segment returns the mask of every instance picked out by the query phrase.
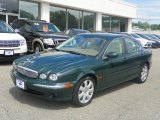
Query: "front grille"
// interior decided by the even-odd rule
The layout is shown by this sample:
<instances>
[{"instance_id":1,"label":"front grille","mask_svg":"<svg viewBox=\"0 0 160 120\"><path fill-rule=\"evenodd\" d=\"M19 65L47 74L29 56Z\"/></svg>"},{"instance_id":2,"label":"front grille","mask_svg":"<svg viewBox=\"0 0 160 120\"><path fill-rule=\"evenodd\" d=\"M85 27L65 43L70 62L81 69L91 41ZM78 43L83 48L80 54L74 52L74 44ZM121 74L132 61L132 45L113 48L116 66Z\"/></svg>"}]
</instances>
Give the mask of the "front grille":
<instances>
[{"instance_id":1,"label":"front grille","mask_svg":"<svg viewBox=\"0 0 160 120\"><path fill-rule=\"evenodd\" d=\"M65 41L67 40L65 39L54 39L54 43L55 45L60 44Z\"/></svg>"},{"instance_id":2,"label":"front grille","mask_svg":"<svg viewBox=\"0 0 160 120\"><path fill-rule=\"evenodd\" d=\"M26 92L37 95L44 95L44 93L37 91L29 89L27 89Z\"/></svg>"},{"instance_id":3,"label":"front grille","mask_svg":"<svg viewBox=\"0 0 160 120\"><path fill-rule=\"evenodd\" d=\"M18 66L17 69L18 72L23 75L31 78L37 78L38 76L38 72L24 67L20 66Z\"/></svg>"},{"instance_id":4,"label":"front grille","mask_svg":"<svg viewBox=\"0 0 160 120\"><path fill-rule=\"evenodd\" d=\"M20 45L20 41L16 40L0 40L0 47L4 47L2 48L9 47L19 47Z\"/></svg>"}]
</instances>

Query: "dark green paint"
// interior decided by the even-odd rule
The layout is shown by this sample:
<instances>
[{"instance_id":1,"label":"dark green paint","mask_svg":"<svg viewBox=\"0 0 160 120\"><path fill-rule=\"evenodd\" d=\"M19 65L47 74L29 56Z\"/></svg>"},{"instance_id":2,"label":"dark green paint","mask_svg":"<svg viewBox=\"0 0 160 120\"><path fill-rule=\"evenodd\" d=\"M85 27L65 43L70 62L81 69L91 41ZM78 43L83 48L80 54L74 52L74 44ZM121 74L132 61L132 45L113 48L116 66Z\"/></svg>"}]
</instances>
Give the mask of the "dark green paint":
<instances>
[{"instance_id":1,"label":"dark green paint","mask_svg":"<svg viewBox=\"0 0 160 120\"><path fill-rule=\"evenodd\" d=\"M66 99L70 99L72 98L72 94L76 85L81 79L83 77L88 75L95 78L97 87L96 86L96 91L107 88L112 86L132 79L136 77L138 77L140 70L141 66L145 63L151 64L151 51L146 49L143 49L138 52L130 54L128 54L126 50L125 55L114 58L110 58L105 59L104 60L102 56L105 50L104 47L101 52L95 57L86 56L67 53L65 52L56 51L52 51L45 53L36 54L30 55L17 59L15 62L16 65L20 65L24 67L38 71L39 74L44 73L48 75L52 73L57 74L58 76L58 80L56 81L52 81L47 79L45 80L41 80L40 78L32 79L24 76L19 73L14 69L11 72L11 76L13 80L14 84L16 79L19 79L25 81L27 88L36 91L43 93L42 97L54 99L59 100ZM59 84L60 83L70 83L74 84L74 86L70 88L66 89L60 89L42 88L33 86L33 84L40 84L48 86ZM109 34L109 38L106 34L106 38L108 38L108 41L106 43L106 49L107 47L109 42L116 38L120 37L124 37L122 36L115 36L111 37ZM104 37L105 35L98 34L97 37ZM50 97L54 93L55 96ZM90 36L93 34L89 34ZM96 77L99 76L99 78Z\"/></svg>"}]
</instances>

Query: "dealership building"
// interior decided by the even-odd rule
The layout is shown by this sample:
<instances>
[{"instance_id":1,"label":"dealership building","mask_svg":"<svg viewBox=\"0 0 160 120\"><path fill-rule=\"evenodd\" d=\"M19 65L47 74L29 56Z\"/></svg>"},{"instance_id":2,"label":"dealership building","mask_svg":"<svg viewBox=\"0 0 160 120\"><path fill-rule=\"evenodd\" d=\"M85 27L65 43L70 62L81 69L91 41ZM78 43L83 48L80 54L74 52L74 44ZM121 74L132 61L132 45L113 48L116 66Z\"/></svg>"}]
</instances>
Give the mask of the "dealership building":
<instances>
[{"instance_id":1,"label":"dealership building","mask_svg":"<svg viewBox=\"0 0 160 120\"><path fill-rule=\"evenodd\" d=\"M137 17L136 16L136 6L121 0L0 0L0 20L6 21L9 25L14 19L19 18L38 19L45 20L48 22L54 23L58 28L62 31L69 28L77 28L89 30L103 31L110 32L129 32L131 31L132 23L132 19Z\"/></svg>"}]
</instances>

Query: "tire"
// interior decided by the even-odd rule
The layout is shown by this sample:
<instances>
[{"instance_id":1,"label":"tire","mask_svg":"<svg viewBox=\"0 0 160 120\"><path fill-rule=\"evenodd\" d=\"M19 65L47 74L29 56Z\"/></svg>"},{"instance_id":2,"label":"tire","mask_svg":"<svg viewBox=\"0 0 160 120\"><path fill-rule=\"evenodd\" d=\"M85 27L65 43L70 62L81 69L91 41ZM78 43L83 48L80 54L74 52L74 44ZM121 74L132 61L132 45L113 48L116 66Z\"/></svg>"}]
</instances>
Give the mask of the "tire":
<instances>
[{"instance_id":1,"label":"tire","mask_svg":"<svg viewBox=\"0 0 160 120\"><path fill-rule=\"evenodd\" d=\"M40 52L44 51L43 50L41 45L37 43L34 45L34 51L35 53Z\"/></svg>"},{"instance_id":2,"label":"tire","mask_svg":"<svg viewBox=\"0 0 160 120\"><path fill-rule=\"evenodd\" d=\"M138 83L145 83L148 77L149 69L149 68L148 64L144 64L141 68L141 70L139 76L137 80Z\"/></svg>"},{"instance_id":3,"label":"tire","mask_svg":"<svg viewBox=\"0 0 160 120\"><path fill-rule=\"evenodd\" d=\"M85 77L84 79L83 77L77 85L74 91L73 98L73 100L74 104L79 105L77 106L83 107L91 103L95 90L95 80L93 78L89 77Z\"/></svg>"}]
</instances>

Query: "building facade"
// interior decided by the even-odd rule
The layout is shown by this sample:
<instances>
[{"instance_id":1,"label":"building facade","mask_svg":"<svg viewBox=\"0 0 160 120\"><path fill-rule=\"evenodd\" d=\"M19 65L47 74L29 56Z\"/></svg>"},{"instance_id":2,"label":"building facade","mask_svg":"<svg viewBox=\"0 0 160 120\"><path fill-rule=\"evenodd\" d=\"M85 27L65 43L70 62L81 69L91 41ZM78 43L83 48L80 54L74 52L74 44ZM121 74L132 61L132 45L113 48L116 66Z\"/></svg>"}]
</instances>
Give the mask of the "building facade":
<instances>
[{"instance_id":1,"label":"building facade","mask_svg":"<svg viewBox=\"0 0 160 120\"><path fill-rule=\"evenodd\" d=\"M110 32L129 32L131 31L132 23L132 18L136 18L136 6L133 5L119 0L0 0L0 20L6 21L9 25L13 20L17 18L21 18L38 19L45 20L53 23L62 31L69 28L77 28L89 30L103 31Z\"/></svg>"}]
</instances>

